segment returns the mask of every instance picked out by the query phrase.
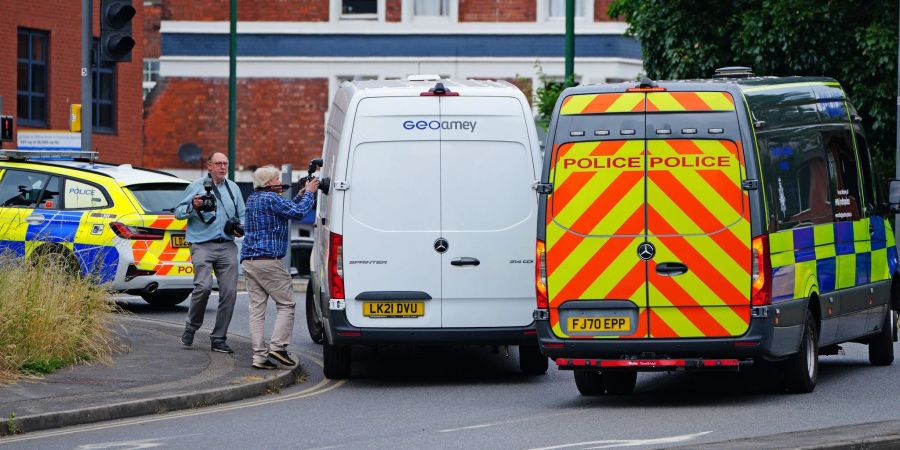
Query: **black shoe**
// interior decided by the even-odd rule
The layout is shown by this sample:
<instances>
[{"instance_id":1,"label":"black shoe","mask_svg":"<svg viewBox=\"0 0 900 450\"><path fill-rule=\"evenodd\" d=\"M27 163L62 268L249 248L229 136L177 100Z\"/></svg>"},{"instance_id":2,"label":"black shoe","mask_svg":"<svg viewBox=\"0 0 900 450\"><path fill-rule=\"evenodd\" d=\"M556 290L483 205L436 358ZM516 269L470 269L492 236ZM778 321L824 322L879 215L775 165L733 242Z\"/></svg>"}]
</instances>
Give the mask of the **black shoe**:
<instances>
[{"instance_id":1,"label":"black shoe","mask_svg":"<svg viewBox=\"0 0 900 450\"><path fill-rule=\"evenodd\" d=\"M285 350L279 350L277 351L270 351L268 354L269 357L274 359L284 365L294 367L297 363L291 357L289 352Z\"/></svg>"},{"instance_id":2,"label":"black shoe","mask_svg":"<svg viewBox=\"0 0 900 450\"><path fill-rule=\"evenodd\" d=\"M263 362L259 363L254 362L252 365L253 368L265 370L273 370L277 368L277 365L273 363L273 362L267 359Z\"/></svg>"},{"instance_id":3,"label":"black shoe","mask_svg":"<svg viewBox=\"0 0 900 450\"><path fill-rule=\"evenodd\" d=\"M235 352L227 344L225 340L215 340L217 341L212 341L211 346L211 351L225 353L230 354Z\"/></svg>"},{"instance_id":4,"label":"black shoe","mask_svg":"<svg viewBox=\"0 0 900 450\"><path fill-rule=\"evenodd\" d=\"M186 327L181 337L180 342L185 346L191 346L194 340L195 330Z\"/></svg>"}]
</instances>

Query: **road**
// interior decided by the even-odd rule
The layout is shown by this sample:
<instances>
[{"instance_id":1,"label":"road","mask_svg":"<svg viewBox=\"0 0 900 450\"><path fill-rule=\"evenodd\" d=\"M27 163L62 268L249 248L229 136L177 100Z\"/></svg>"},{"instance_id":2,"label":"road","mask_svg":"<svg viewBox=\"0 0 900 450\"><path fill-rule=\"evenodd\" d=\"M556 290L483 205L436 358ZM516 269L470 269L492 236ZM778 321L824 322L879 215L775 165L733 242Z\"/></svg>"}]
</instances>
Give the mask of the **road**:
<instances>
[{"instance_id":1,"label":"road","mask_svg":"<svg viewBox=\"0 0 900 450\"><path fill-rule=\"evenodd\" d=\"M897 390L900 385L900 363L890 367L870 367L865 345L845 344L846 355L822 357L819 382L815 392L807 395L774 395L758 392L751 374L640 374L634 395L623 397L583 397L578 394L570 372L557 371L553 365L545 376L530 377L519 374L515 349L494 354L489 348L387 348L357 352L353 380L327 383L321 375L320 348L309 340L305 327L302 292L296 295L298 304L294 343L310 376L306 382L265 398L184 412L35 433L11 445L18 449L126 449L149 448L208 449L243 448L266 449L300 448L317 449L345 448L388 449L413 448L656 448L900 418ZM185 305L159 311L132 297L121 297L121 304L139 316L180 323L185 319ZM248 336L246 293L239 295L231 332ZM208 305L206 326L210 326L214 316L215 296ZM206 334L201 330L195 345L206 345ZM177 336L173 334L173 351L178 350Z\"/></svg>"}]
</instances>

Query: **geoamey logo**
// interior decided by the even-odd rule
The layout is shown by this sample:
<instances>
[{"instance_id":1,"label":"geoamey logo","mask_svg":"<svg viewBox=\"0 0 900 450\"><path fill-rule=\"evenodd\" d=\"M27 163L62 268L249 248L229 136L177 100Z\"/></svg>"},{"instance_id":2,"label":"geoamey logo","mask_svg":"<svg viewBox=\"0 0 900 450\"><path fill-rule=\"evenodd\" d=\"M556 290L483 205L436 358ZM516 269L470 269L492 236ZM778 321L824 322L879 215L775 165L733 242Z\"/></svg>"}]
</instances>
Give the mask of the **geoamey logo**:
<instances>
[{"instance_id":1,"label":"geoamey logo","mask_svg":"<svg viewBox=\"0 0 900 450\"><path fill-rule=\"evenodd\" d=\"M458 121L416 120L405 120L402 125L405 130L424 130L428 129L435 130L466 130L473 134L474 132L478 121Z\"/></svg>"}]
</instances>

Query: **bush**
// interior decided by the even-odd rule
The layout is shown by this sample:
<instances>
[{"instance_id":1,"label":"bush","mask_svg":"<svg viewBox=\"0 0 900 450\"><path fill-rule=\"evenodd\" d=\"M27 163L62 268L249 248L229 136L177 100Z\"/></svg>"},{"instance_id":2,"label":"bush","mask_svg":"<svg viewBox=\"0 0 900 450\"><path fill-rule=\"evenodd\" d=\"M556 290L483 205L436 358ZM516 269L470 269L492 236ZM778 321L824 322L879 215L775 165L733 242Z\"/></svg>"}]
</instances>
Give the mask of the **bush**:
<instances>
[{"instance_id":1,"label":"bush","mask_svg":"<svg viewBox=\"0 0 900 450\"><path fill-rule=\"evenodd\" d=\"M9 383L26 374L48 373L67 365L90 361L110 362L110 354L120 349L111 333L112 315L118 308L110 299L106 287L75 273L57 258L45 258L34 264L25 263L23 259L0 254L0 349L0 383Z\"/></svg>"}]
</instances>

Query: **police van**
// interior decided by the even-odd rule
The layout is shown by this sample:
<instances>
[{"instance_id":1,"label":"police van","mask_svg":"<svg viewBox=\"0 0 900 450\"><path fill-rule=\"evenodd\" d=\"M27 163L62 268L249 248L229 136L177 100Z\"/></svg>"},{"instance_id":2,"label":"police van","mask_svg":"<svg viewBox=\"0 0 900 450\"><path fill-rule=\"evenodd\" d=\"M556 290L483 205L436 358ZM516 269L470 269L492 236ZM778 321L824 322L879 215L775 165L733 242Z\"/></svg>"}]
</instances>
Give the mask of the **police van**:
<instances>
[{"instance_id":1,"label":"police van","mask_svg":"<svg viewBox=\"0 0 900 450\"><path fill-rule=\"evenodd\" d=\"M537 194L535 189L540 173L540 148L528 102L518 88L506 82L440 79L435 76L418 76L408 80L344 82L336 92L327 123L310 282L307 292L307 316L312 339L323 344L325 375L330 378L349 378L353 346L401 343L519 345L520 369L529 374L545 373L549 362L538 350L532 314L535 298L533 286L535 228L537 224Z\"/></svg>"},{"instance_id":2,"label":"police van","mask_svg":"<svg viewBox=\"0 0 900 450\"><path fill-rule=\"evenodd\" d=\"M164 172L134 167L129 164L116 165L97 161L97 152L61 150L10 150L0 150L0 253L27 259L50 256L72 270L106 284L111 290L139 295L151 305L168 306L182 303L193 289L193 268L185 235L186 221L176 220L172 212L189 182Z\"/></svg>"},{"instance_id":3,"label":"police van","mask_svg":"<svg viewBox=\"0 0 900 450\"><path fill-rule=\"evenodd\" d=\"M536 264L537 328L542 351L562 369L573 370L577 388L583 395L631 393L639 371L738 370L755 364L766 367L777 391L811 392L816 385L819 354L837 354L841 342L867 343L871 364L888 366L893 360L893 342L897 341L898 275L895 237L887 218L891 211L877 185L861 120L839 84L831 78L793 77L753 77L746 68L727 68L711 80L627 83L576 87L563 91L553 113L542 176Z\"/></svg>"}]
</instances>

